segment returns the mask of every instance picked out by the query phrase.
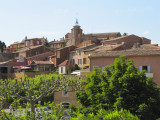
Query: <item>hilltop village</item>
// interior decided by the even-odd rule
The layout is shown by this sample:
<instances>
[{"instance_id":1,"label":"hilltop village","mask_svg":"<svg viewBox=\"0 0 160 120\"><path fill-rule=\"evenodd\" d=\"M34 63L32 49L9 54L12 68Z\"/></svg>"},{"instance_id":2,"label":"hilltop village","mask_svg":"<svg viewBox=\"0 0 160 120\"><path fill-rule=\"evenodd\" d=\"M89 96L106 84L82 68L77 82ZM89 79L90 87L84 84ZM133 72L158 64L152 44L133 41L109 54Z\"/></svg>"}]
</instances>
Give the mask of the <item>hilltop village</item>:
<instances>
[{"instance_id":1,"label":"hilltop village","mask_svg":"<svg viewBox=\"0 0 160 120\"><path fill-rule=\"evenodd\" d=\"M12 78L10 79L18 78L16 79L24 78L25 74L29 77L34 77L35 75L46 74L57 70L59 74L67 74L74 73L78 75L84 75L91 72L95 66L102 69L106 66L113 64L114 59L122 55L127 56L127 59L133 59L135 66L140 70L138 71L146 70L146 77L152 77L155 83L160 86L160 81L158 81L160 74L157 66L160 66L160 47L156 44L151 44L151 40L146 38L131 34L132 35L123 34L123 36L120 32L102 33L91 33L87 34L83 32L82 28L78 25L77 21L76 24L71 30L71 32L67 33L64 37L59 40L55 40L48 42L46 38L42 37L43 38L29 38L26 36L24 40L12 44L4 49L2 53L0 53L0 79L5 79ZM65 92L57 92L54 96L54 100L55 104L66 102L66 104L72 104L79 105L75 99L74 92L67 93ZM77 65L82 69L74 71L72 68Z\"/></svg>"}]
</instances>

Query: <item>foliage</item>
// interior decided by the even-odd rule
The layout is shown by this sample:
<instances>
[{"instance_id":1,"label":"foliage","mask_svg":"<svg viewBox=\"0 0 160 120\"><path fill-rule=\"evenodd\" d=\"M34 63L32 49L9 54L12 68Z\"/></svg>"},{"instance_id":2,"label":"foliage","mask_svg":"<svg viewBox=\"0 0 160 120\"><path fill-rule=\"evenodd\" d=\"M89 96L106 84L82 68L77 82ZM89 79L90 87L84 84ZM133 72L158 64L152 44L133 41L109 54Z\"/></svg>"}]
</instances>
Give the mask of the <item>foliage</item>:
<instances>
[{"instance_id":1,"label":"foliage","mask_svg":"<svg viewBox=\"0 0 160 120\"><path fill-rule=\"evenodd\" d=\"M76 63L72 69L72 71L79 70L80 70L80 68Z\"/></svg>"},{"instance_id":2,"label":"foliage","mask_svg":"<svg viewBox=\"0 0 160 120\"><path fill-rule=\"evenodd\" d=\"M6 46L4 42L0 41L0 52L4 53L3 52L3 49L7 47Z\"/></svg>"},{"instance_id":3,"label":"foliage","mask_svg":"<svg viewBox=\"0 0 160 120\"><path fill-rule=\"evenodd\" d=\"M87 69L87 67L83 67L82 69Z\"/></svg>"},{"instance_id":4,"label":"foliage","mask_svg":"<svg viewBox=\"0 0 160 120\"><path fill-rule=\"evenodd\" d=\"M87 84L85 88L85 91L80 91L76 92L76 96L78 101L82 104L83 113L88 114L93 112L95 115L99 109L112 110L116 109L120 110L122 108L130 111L131 113L136 114L143 120L151 120L160 117L160 89L152 82L151 78L147 78L144 71L138 72L137 68L135 67L133 61L129 59L127 63L126 61L126 57L122 56L121 57L115 60L113 65L112 65L105 67L103 71L97 68L94 69L94 73L89 77L87 79Z\"/></svg>"},{"instance_id":5,"label":"foliage","mask_svg":"<svg viewBox=\"0 0 160 120\"><path fill-rule=\"evenodd\" d=\"M22 113L23 109L20 109L16 111L12 111L12 113L11 114L7 113L4 111L2 111L0 118L1 120L5 120L3 119L8 120L35 120L33 113L29 111L30 104L28 103L27 103L25 111L24 109L25 113L25 114ZM50 112L51 111L50 113L48 109L48 111L44 111L42 108L42 113L38 115L41 116L42 116L42 120L62 120L62 118L64 111L63 111L64 109L62 105L60 105L54 106L54 103L49 103L45 104L47 105L51 108Z\"/></svg>"},{"instance_id":6,"label":"foliage","mask_svg":"<svg viewBox=\"0 0 160 120\"><path fill-rule=\"evenodd\" d=\"M75 112L74 118L73 115L70 120L139 120L139 118L135 115L131 114L129 111L121 109L119 112L118 110L112 111L107 111L103 109L100 109L95 116L93 113L90 113L86 115L82 113L77 112L79 111Z\"/></svg>"},{"instance_id":7,"label":"foliage","mask_svg":"<svg viewBox=\"0 0 160 120\"><path fill-rule=\"evenodd\" d=\"M48 41L46 37L44 44L47 48L48 47L50 46Z\"/></svg>"},{"instance_id":8,"label":"foliage","mask_svg":"<svg viewBox=\"0 0 160 120\"><path fill-rule=\"evenodd\" d=\"M2 95L3 96L5 100L7 100L13 97L20 98L18 99L24 100L30 103L31 107L31 111L32 111L34 115L35 111L35 105L39 100L43 100L46 101L47 96L51 96L49 98L53 97L53 93L57 91L71 91L80 90L84 88L83 85L83 80L81 80L81 78L74 79L76 78L67 78L63 76L56 74L52 74L46 75L40 75L33 77L35 78L30 78L26 76L25 77L23 81L21 78L21 81L13 80L9 79L0 81L0 87ZM70 87L68 89L68 86L72 86Z\"/></svg>"},{"instance_id":9,"label":"foliage","mask_svg":"<svg viewBox=\"0 0 160 120\"><path fill-rule=\"evenodd\" d=\"M124 36L128 35L128 33L123 33L123 37Z\"/></svg>"}]
</instances>

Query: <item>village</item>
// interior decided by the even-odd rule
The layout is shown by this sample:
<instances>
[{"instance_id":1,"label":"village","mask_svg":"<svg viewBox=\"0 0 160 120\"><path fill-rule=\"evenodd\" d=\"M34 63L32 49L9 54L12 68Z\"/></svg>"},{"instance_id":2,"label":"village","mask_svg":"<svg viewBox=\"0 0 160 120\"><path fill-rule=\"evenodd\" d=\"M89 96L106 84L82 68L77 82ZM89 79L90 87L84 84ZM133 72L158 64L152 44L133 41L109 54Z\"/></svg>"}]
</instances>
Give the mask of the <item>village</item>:
<instances>
[{"instance_id":1,"label":"village","mask_svg":"<svg viewBox=\"0 0 160 120\"><path fill-rule=\"evenodd\" d=\"M151 40L146 38L137 36L133 34L129 35L125 33L123 35L119 32L103 33L91 33L87 34L83 33L83 30L78 23L78 20L76 20L76 24L72 28L70 33L68 32L64 37L59 40L55 40L48 42L47 38L41 37L43 38L29 38L25 37L25 39L20 42L16 42L5 48L4 47L3 53L0 54L0 79L16 79L20 80L21 78L24 79L24 76L33 77L36 75L44 74L48 74L53 71L57 71L59 75L60 74L68 75L73 76L78 75L82 76L83 75L91 74L94 68L95 67L103 69L104 67L108 66L113 63L114 59L122 55L127 56L127 59L132 59L139 71L146 70L146 77L152 77L155 83L160 86L160 82L159 80L160 74L158 69L160 57L160 47L156 44L151 44ZM54 101L56 105L61 103L68 104L73 104L79 106L76 100L73 92L69 92L67 93L62 91L60 92L56 92L54 96ZM73 71L73 68L76 64L81 69Z\"/></svg>"}]
</instances>

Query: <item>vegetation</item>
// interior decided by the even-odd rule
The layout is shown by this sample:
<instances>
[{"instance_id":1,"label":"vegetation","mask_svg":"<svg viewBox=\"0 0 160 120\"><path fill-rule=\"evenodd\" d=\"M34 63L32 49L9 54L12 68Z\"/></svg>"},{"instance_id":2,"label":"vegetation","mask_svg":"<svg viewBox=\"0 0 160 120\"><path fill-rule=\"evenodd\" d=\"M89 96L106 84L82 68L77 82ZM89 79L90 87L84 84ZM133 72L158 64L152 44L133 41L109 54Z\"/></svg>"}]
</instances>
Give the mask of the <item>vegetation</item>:
<instances>
[{"instance_id":1,"label":"vegetation","mask_svg":"<svg viewBox=\"0 0 160 120\"><path fill-rule=\"evenodd\" d=\"M128 33L123 33L123 37L124 36L128 35Z\"/></svg>"},{"instance_id":2,"label":"vegetation","mask_svg":"<svg viewBox=\"0 0 160 120\"><path fill-rule=\"evenodd\" d=\"M46 37L44 44L47 48L48 47L50 46L48 41Z\"/></svg>"},{"instance_id":3,"label":"vegetation","mask_svg":"<svg viewBox=\"0 0 160 120\"><path fill-rule=\"evenodd\" d=\"M151 78L147 78L144 71L138 72L137 68L135 67L133 61L129 59L127 63L126 60L126 56L125 58L124 56L120 58L115 60L113 65L107 67L106 66L102 72L99 68L95 68L94 72L91 76L87 78L87 84L85 88L85 91L78 91L76 94L77 99L82 105L83 112L84 114L88 114L93 112L96 116L98 110L102 109L109 110L119 110L123 108L124 109L128 110L132 113L137 115L140 119L145 120L152 120L157 118L160 117L160 89L152 82Z\"/></svg>"},{"instance_id":4,"label":"vegetation","mask_svg":"<svg viewBox=\"0 0 160 120\"><path fill-rule=\"evenodd\" d=\"M23 80L19 81L7 79L9 80L0 81L0 88L2 95L1 101L7 100L11 98L15 98L12 104L13 108L17 109L19 105L19 100L24 100L24 99L28 102L26 106L26 112L25 116L17 116L21 120L35 120L34 113L35 113L34 109L36 105L37 101L52 101L52 96L55 91L76 91L76 99L80 102L82 106L78 108L72 105L70 107L70 113L69 111L70 120L125 120L123 119L130 120L157 120L160 116L160 88L153 82L151 78L147 78L144 71L138 72L137 68L134 66L134 62L131 60L127 60L125 56L121 56L115 60L113 65L108 66L103 69L103 72L101 69L95 68L93 73L87 77L86 81L79 77L73 78L65 77L57 74L41 75L34 78L25 77L24 82ZM53 103L49 105L52 107L52 114L45 114L45 112L42 113L43 119L48 120L57 120L62 119L64 115L63 106L59 106L55 107ZM1 118L16 120L17 119L14 113L10 115L2 111L2 115ZM31 107L31 113L28 111L28 107ZM74 68L78 68L77 64Z\"/></svg>"},{"instance_id":5,"label":"vegetation","mask_svg":"<svg viewBox=\"0 0 160 120\"><path fill-rule=\"evenodd\" d=\"M76 63L75 65L72 69L72 71L79 70L80 70L80 68Z\"/></svg>"},{"instance_id":6,"label":"vegetation","mask_svg":"<svg viewBox=\"0 0 160 120\"><path fill-rule=\"evenodd\" d=\"M6 46L4 42L0 41L0 52L4 53L3 52L3 49L7 47Z\"/></svg>"},{"instance_id":7,"label":"vegetation","mask_svg":"<svg viewBox=\"0 0 160 120\"><path fill-rule=\"evenodd\" d=\"M3 97L7 100L13 97L15 97L19 99L24 100L30 103L31 107L31 111L33 114L34 116L35 110L35 104L40 100L47 96L53 95L54 92L63 90L66 91L80 90L82 88L81 85L81 81L80 79L74 80L74 78L69 78L67 79L62 76L60 76L56 74L51 74L47 75L40 75L33 78L25 77L23 82L22 78L21 81L14 80L8 79L9 80L0 81L0 87L2 94ZM71 89L67 89L67 86L70 86L72 85L74 86L69 88ZM79 86L76 85L78 84Z\"/></svg>"}]
</instances>

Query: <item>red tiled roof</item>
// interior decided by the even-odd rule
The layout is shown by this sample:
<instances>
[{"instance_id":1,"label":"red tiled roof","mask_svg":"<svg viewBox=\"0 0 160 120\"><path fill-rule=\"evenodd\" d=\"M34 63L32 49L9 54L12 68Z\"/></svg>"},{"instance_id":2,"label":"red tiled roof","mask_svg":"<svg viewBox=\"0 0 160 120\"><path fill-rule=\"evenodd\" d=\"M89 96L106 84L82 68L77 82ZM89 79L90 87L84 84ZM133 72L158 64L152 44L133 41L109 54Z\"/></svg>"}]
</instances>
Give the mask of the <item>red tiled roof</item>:
<instances>
[{"instance_id":1,"label":"red tiled roof","mask_svg":"<svg viewBox=\"0 0 160 120\"><path fill-rule=\"evenodd\" d=\"M66 60L64 61L60 64L57 66L61 66L72 65L72 63L70 61Z\"/></svg>"},{"instance_id":2,"label":"red tiled roof","mask_svg":"<svg viewBox=\"0 0 160 120\"><path fill-rule=\"evenodd\" d=\"M160 49L147 49L141 48L137 48L135 49L126 50L116 51L102 51L95 53L90 56L91 58L94 57L116 57L121 55L130 56L147 56L156 55L160 55Z\"/></svg>"}]
</instances>

